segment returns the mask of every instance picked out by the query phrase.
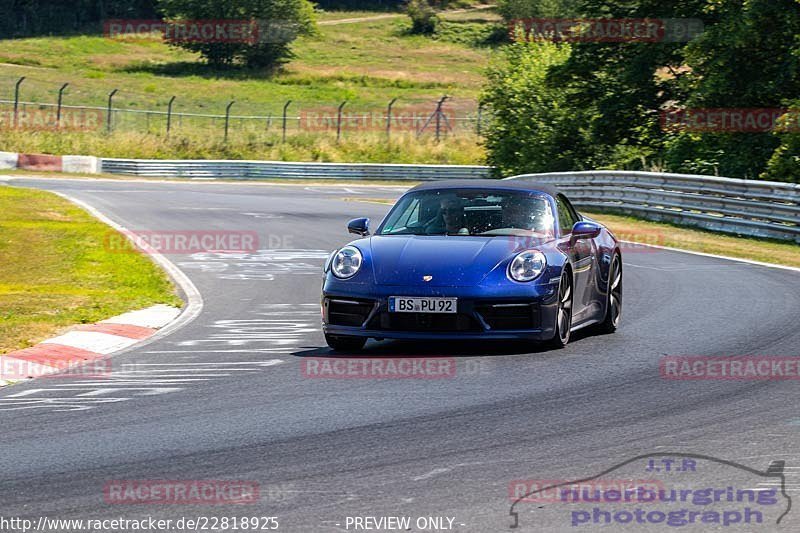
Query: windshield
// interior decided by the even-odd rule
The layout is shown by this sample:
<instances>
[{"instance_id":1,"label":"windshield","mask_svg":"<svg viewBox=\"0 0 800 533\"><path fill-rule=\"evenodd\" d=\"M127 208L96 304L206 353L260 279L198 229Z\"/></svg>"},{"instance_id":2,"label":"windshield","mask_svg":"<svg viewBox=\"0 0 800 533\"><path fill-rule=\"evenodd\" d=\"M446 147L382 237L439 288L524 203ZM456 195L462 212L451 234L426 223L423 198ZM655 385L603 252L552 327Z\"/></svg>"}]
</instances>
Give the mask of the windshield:
<instances>
[{"instance_id":1,"label":"windshield","mask_svg":"<svg viewBox=\"0 0 800 533\"><path fill-rule=\"evenodd\" d=\"M545 236L554 234L554 219L549 201L544 195L519 191L442 189L413 192L403 196L391 211L378 231L377 235L451 235L474 236L525 236L534 235Z\"/></svg>"}]
</instances>

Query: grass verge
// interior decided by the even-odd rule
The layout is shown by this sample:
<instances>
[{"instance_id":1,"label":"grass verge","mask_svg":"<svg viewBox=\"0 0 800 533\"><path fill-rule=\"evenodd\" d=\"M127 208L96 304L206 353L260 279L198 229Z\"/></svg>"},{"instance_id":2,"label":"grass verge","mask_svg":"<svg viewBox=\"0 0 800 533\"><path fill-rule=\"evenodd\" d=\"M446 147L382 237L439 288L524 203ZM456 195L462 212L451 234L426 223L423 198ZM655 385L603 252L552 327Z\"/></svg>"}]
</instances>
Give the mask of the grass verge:
<instances>
[{"instance_id":1,"label":"grass verge","mask_svg":"<svg viewBox=\"0 0 800 533\"><path fill-rule=\"evenodd\" d=\"M632 217L605 213L590 213L585 214L608 226L619 239L731 257L746 259L795 267L800 267L800 246L794 243L758 238L741 237L666 223L646 221Z\"/></svg>"},{"instance_id":2,"label":"grass verge","mask_svg":"<svg viewBox=\"0 0 800 533\"><path fill-rule=\"evenodd\" d=\"M3 134L1 150L20 153L80 154L100 157L150 159L239 159L318 162L409 163L424 164L484 164L485 151L474 134L458 134L438 142L428 135L419 138L407 133L393 135L389 141L383 133L344 134L342 140L336 143L335 134L291 134L283 144L277 134L273 136L236 134L226 143L219 136L219 132L203 134L196 132L175 135L170 138L146 133L121 132L110 135L69 132L26 132L10 131Z\"/></svg>"},{"instance_id":3,"label":"grass verge","mask_svg":"<svg viewBox=\"0 0 800 533\"><path fill-rule=\"evenodd\" d=\"M96 220L80 208L51 193L4 186L0 186L0 273L0 354L30 346L72 325L95 322L128 311L160 303L178 306L182 303L165 274L145 256L137 253L115 253L104 246L107 237L114 230Z\"/></svg>"}]
</instances>

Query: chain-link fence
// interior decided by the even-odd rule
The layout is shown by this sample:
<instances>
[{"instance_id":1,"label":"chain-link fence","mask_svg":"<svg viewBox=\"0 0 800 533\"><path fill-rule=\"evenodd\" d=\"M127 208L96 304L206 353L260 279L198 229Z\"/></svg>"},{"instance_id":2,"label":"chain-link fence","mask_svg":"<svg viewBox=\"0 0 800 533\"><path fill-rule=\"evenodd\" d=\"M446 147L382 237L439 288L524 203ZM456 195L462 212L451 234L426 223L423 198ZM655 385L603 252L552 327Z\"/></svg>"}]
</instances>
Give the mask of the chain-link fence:
<instances>
[{"instance_id":1,"label":"chain-link fence","mask_svg":"<svg viewBox=\"0 0 800 533\"><path fill-rule=\"evenodd\" d=\"M0 128L27 131L93 132L99 135L117 132L137 132L168 136L193 136L224 141L239 139L253 140L261 136L283 139L296 135L323 135L339 139L367 133L384 135L388 138L398 134L425 139L480 134L486 119L485 113L473 102L460 102L445 96L431 102L406 104L396 98L379 108L344 102L314 105L289 101L272 103L272 108L261 114L237 113L237 108L252 109L253 103L238 105L236 101L203 105L205 110L220 107L218 112L197 112L180 109L180 96L169 97L163 109L140 109L116 105L125 95L124 89L109 89L101 105L76 105L67 103L69 84L55 85L48 91L53 94L53 102L33 101L24 98L27 78L19 78L13 85L13 94L8 98L0 99ZM36 87L32 94L42 95L44 87ZM96 92L91 95L95 101L100 99Z\"/></svg>"}]
</instances>

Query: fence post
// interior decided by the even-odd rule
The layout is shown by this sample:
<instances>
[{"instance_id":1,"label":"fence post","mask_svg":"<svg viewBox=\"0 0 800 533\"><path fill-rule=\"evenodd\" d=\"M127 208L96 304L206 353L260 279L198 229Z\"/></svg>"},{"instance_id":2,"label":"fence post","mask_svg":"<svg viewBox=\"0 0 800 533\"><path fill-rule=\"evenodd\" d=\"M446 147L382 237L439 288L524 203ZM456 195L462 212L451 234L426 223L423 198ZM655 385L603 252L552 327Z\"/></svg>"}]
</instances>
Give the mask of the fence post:
<instances>
[{"instance_id":1,"label":"fence post","mask_svg":"<svg viewBox=\"0 0 800 533\"><path fill-rule=\"evenodd\" d=\"M111 134L112 130L112 101L114 96L118 91L118 89L114 89L108 96L107 119L107 133Z\"/></svg>"},{"instance_id":2,"label":"fence post","mask_svg":"<svg viewBox=\"0 0 800 533\"><path fill-rule=\"evenodd\" d=\"M435 121L435 126L436 128L435 133L435 137L437 144L440 139L441 123L441 119L442 113L441 109L444 102L449 96L445 95L438 101L435 113L436 116Z\"/></svg>"},{"instance_id":3,"label":"fence post","mask_svg":"<svg viewBox=\"0 0 800 533\"><path fill-rule=\"evenodd\" d=\"M69 83L64 83L59 90L58 97L57 107L57 111L56 128L60 129L62 110L63 94L66 88L68 87Z\"/></svg>"},{"instance_id":4,"label":"fence post","mask_svg":"<svg viewBox=\"0 0 800 533\"><path fill-rule=\"evenodd\" d=\"M338 143L340 139L341 133L341 128L342 110L345 105L348 101L344 101L338 106L337 117L337 132L336 141L338 145Z\"/></svg>"},{"instance_id":5,"label":"fence post","mask_svg":"<svg viewBox=\"0 0 800 533\"><path fill-rule=\"evenodd\" d=\"M226 108L225 125L224 141L227 143L228 139L229 128L230 114L230 110L233 105L234 105L235 101L231 101Z\"/></svg>"},{"instance_id":6,"label":"fence post","mask_svg":"<svg viewBox=\"0 0 800 533\"><path fill-rule=\"evenodd\" d=\"M482 119L483 103L481 102L478 107L477 114L477 123L476 132L479 137L481 134Z\"/></svg>"},{"instance_id":7,"label":"fence post","mask_svg":"<svg viewBox=\"0 0 800 533\"><path fill-rule=\"evenodd\" d=\"M166 132L168 138L170 135L173 104L176 98L176 96L172 96L170 100L169 99L168 108L167 119Z\"/></svg>"},{"instance_id":8,"label":"fence post","mask_svg":"<svg viewBox=\"0 0 800 533\"><path fill-rule=\"evenodd\" d=\"M395 103L397 99L395 96L389 103L387 107L387 117L386 130L387 140L390 136L391 128L392 108L394 103Z\"/></svg>"},{"instance_id":9,"label":"fence post","mask_svg":"<svg viewBox=\"0 0 800 533\"><path fill-rule=\"evenodd\" d=\"M283 106L282 121L282 142L286 142L287 119L287 110L289 106L292 102L292 100L288 100Z\"/></svg>"},{"instance_id":10,"label":"fence post","mask_svg":"<svg viewBox=\"0 0 800 533\"><path fill-rule=\"evenodd\" d=\"M23 75L16 83L15 88L14 105L13 118L13 122L14 128L18 128L18 112L19 100L20 84L27 78Z\"/></svg>"}]
</instances>

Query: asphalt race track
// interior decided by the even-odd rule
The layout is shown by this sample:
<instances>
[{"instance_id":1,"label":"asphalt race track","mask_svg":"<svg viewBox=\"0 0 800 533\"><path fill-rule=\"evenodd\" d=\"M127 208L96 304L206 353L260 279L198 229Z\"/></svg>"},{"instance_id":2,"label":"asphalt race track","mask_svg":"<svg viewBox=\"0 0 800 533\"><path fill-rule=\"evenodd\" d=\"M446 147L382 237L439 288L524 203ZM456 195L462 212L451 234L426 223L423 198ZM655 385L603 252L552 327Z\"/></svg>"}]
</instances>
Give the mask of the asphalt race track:
<instances>
[{"instance_id":1,"label":"asphalt race track","mask_svg":"<svg viewBox=\"0 0 800 533\"><path fill-rule=\"evenodd\" d=\"M403 188L172 182L49 180L17 177L11 184L60 192L83 201L129 229L161 231L188 230L257 231L261 250L241 255L205 253L167 257L190 278L202 296L204 307L195 320L173 333L113 358L114 375L98 379L51 378L0 389L0 499L3 516L64 518L278 516L281 531L353 531L346 517L385 516L451 517L454 532L508 531L511 524L509 486L513 480L583 479L634 456L659 452L703 454L763 470L773 461L785 461L788 495L800 498L800 384L796 381L678 381L661 378L658 361L664 356L800 355L800 272L648 248L624 250L625 303L621 328L613 336L577 333L566 349L548 352L531 345L367 343L366 355L455 357L457 372L448 379L333 379L304 377L304 358L332 356L321 334L319 302L322 264L330 251L350 240L344 225L350 217L370 216L375 224L390 206L352 199L397 198ZM102 490L109 480L188 480L253 480L260 485L261 499L250 505L109 505ZM541 514L542 505L519 504L519 531L586 531L593 526L573 526L559 513ZM749 528L707 526L701 530L800 531L800 511L794 510L777 526L772 522ZM709 486L725 486L728 469L709 470ZM662 524L625 530L674 530Z\"/></svg>"}]
</instances>

